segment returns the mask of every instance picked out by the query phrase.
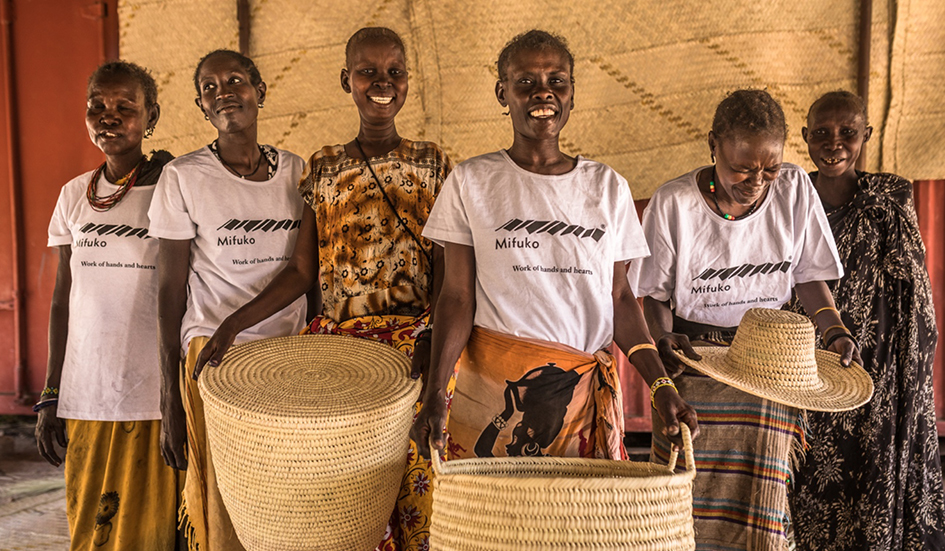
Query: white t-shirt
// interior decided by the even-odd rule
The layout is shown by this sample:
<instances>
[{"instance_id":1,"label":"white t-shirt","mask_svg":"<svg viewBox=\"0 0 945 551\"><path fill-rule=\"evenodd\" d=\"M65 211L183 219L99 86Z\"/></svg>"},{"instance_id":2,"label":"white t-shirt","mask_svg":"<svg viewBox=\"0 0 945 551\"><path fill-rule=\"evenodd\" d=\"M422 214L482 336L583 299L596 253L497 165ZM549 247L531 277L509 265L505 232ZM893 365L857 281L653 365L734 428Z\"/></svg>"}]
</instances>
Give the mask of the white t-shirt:
<instances>
[{"instance_id":1,"label":"white t-shirt","mask_svg":"<svg viewBox=\"0 0 945 551\"><path fill-rule=\"evenodd\" d=\"M192 240L187 305L181 328L182 348L186 350L188 342L195 336L211 336L227 316L256 296L282 268L292 252L300 223L303 204L297 188L303 165L301 157L279 149L278 167L273 178L262 182L245 181L226 170L207 146L169 162L162 173L149 211L151 236L175 240ZM305 300L304 295L288 307L238 334L236 343L297 333L304 324Z\"/></svg>"},{"instance_id":2,"label":"white t-shirt","mask_svg":"<svg viewBox=\"0 0 945 551\"><path fill-rule=\"evenodd\" d=\"M576 169L562 175L539 175L518 167L503 150L468 160L458 165L445 181L422 234L439 243L450 242L474 247L476 264L476 301L475 325L513 335L556 342L593 353L613 340L613 264L649 254L626 180L606 165L578 157Z\"/></svg>"},{"instance_id":3,"label":"white t-shirt","mask_svg":"<svg viewBox=\"0 0 945 551\"><path fill-rule=\"evenodd\" d=\"M57 415L62 418L101 421L160 420L160 373L157 343L157 269L158 241L148 236L147 211L155 186L133 187L116 206L106 212L96 212L90 207L85 192L93 172L88 172L68 182L62 189L48 228L48 247L70 245L72 251L70 265L72 280L69 296L68 336L63 364ZM119 188L106 180L103 173L98 180L96 191L98 196L110 195Z\"/></svg>"},{"instance_id":4,"label":"white t-shirt","mask_svg":"<svg viewBox=\"0 0 945 551\"><path fill-rule=\"evenodd\" d=\"M792 288L799 283L837 279L843 272L833 237L822 206L808 175L798 166L784 162L777 180L771 184L766 198L753 214L739 220L725 220L710 208L699 191L696 180L699 169L663 184L653 195L643 214L643 225L652 256L631 263L628 278L634 293L661 301L672 299L676 315L689 321L723 327L737 326L746 310L755 307L777 308L790 299Z\"/></svg>"}]
</instances>

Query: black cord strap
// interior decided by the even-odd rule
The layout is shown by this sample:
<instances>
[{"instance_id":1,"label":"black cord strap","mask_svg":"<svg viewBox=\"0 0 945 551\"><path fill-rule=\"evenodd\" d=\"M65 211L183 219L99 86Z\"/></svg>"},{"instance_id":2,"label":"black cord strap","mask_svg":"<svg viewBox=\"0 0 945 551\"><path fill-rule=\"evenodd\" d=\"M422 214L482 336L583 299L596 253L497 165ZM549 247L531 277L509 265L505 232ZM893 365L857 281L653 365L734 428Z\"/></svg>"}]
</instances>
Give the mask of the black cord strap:
<instances>
[{"instance_id":1,"label":"black cord strap","mask_svg":"<svg viewBox=\"0 0 945 551\"><path fill-rule=\"evenodd\" d=\"M409 227L404 219L400 215L393 203L387 194L381 182L372 167L357 137L354 141L369 171L376 183L383 197L397 218L401 225L415 242L428 261L431 271L433 266L433 262L431 253L427 251L422 242Z\"/></svg>"}]
</instances>

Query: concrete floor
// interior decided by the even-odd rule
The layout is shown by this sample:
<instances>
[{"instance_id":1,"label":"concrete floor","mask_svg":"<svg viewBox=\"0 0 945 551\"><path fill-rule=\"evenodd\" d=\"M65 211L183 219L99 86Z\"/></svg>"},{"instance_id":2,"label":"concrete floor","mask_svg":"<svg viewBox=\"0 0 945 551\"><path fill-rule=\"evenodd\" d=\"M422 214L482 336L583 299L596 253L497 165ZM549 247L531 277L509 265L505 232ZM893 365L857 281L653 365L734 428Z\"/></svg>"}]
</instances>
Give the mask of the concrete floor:
<instances>
[{"instance_id":1,"label":"concrete floor","mask_svg":"<svg viewBox=\"0 0 945 551\"><path fill-rule=\"evenodd\" d=\"M57 468L44 461L38 454L33 436L33 420L28 418L0 417L0 551L69 551L69 536L65 510L65 493L62 467Z\"/></svg>"}]
</instances>

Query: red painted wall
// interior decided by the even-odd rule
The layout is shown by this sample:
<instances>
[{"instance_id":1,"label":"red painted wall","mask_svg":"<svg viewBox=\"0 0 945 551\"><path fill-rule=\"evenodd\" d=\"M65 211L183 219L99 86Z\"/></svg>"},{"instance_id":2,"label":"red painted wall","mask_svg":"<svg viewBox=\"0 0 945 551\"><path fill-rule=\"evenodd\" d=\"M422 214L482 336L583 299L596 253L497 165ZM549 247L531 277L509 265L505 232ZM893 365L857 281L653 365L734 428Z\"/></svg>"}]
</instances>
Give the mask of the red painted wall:
<instances>
[{"instance_id":1,"label":"red painted wall","mask_svg":"<svg viewBox=\"0 0 945 551\"><path fill-rule=\"evenodd\" d=\"M72 177L101 163L104 158L89 140L84 123L85 90L88 76L107 57L117 57L117 1L69 0L1 0L3 11L3 84L0 117L0 125L13 124L13 141L9 140L5 130L0 141L0 256L0 414L24 413L30 410L16 400L15 372L16 360L14 267L14 239L19 239L21 267L20 291L24 337L21 353L27 376L26 390L34 394L24 396L20 402L32 403L43 386L46 357L46 324L56 265L56 253L46 247L46 229L61 186ZM13 229L12 193L14 186L19 195L20 228Z\"/></svg>"}]
</instances>

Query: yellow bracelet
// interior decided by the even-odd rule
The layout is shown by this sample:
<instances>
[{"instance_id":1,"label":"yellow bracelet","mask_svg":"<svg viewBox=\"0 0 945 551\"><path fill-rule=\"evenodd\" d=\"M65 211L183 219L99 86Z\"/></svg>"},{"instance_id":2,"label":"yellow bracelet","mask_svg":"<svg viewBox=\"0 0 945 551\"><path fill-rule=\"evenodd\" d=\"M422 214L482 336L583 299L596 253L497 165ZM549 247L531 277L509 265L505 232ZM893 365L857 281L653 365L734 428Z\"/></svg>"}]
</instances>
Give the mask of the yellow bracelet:
<instances>
[{"instance_id":1,"label":"yellow bracelet","mask_svg":"<svg viewBox=\"0 0 945 551\"><path fill-rule=\"evenodd\" d=\"M663 387L671 387L678 395L678 391L674 383L671 378L665 377L660 377L655 380L650 386L651 398L651 404L655 409L655 394L657 390Z\"/></svg>"},{"instance_id":2,"label":"yellow bracelet","mask_svg":"<svg viewBox=\"0 0 945 551\"><path fill-rule=\"evenodd\" d=\"M629 360L631 355L640 350L648 349L653 350L658 352L657 346L648 342L646 343L642 343L634 346L630 348L626 355Z\"/></svg>"},{"instance_id":3,"label":"yellow bracelet","mask_svg":"<svg viewBox=\"0 0 945 551\"><path fill-rule=\"evenodd\" d=\"M834 329L838 329L838 328L843 330L844 334L849 335L851 335L851 332L843 325L834 325L829 327L825 330L821 332L822 336L826 336L828 332Z\"/></svg>"},{"instance_id":4,"label":"yellow bracelet","mask_svg":"<svg viewBox=\"0 0 945 551\"><path fill-rule=\"evenodd\" d=\"M826 306L819 309L814 313L812 317L814 318L822 312L826 310L831 310L837 313L838 317L841 313L835 308L830 306Z\"/></svg>"}]
</instances>

